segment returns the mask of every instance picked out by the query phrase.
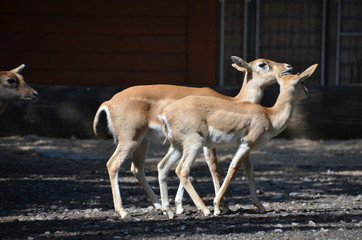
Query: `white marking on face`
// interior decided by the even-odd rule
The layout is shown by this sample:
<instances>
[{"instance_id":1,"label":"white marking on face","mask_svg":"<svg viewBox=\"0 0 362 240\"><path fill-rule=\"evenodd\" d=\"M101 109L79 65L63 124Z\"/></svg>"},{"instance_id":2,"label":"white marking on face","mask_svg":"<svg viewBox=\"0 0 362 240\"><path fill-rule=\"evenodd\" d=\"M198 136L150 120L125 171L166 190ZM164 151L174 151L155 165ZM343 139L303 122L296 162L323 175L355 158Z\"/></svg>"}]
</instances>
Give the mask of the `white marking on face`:
<instances>
[{"instance_id":1,"label":"white marking on face","mask_svg":"<svg viewBox=\"0 0 362 240\"><path fill-rule=\"evenodd\" d=\"M263 61L259 62L258 61L256 68L256 72L268 72L270 70L269 65L267 62Z\"/></svg>"}]
</instances>

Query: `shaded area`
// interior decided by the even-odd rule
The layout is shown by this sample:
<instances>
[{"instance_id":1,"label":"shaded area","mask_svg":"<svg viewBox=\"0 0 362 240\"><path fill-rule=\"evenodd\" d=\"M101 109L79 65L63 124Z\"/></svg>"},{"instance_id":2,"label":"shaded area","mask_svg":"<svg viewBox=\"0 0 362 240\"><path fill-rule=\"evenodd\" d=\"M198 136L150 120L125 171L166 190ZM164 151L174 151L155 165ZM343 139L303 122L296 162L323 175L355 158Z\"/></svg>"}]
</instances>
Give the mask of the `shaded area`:
<instances>
[{"instance_id":1,"label":"shaded area","mask_svg":"<svg viewBox=\"0 0 362 240\"><path fill-rule=\"evenodd\" d=\"M122 220L113 210L112 198L105 164L115 147L110 140L53 139L29 136L23 137L0 138L0 230L3 239L177 239L256 239L313 239L317 238L358 239L362 230L362 167L359 162L362 154L361 140L319 142L304 140L272 140L264 149L254 153L256 182L261 200L267 209L267 213L259 214L251 204L248 187L245 179L241 173L236 176L227 193L226 198L231 208L229 213L217 217L211 216L205 217L197 210L186 193L184 203L186 212L169 221L161 212L152 208L143 191L129 170L129 164L120 170L120 185L124 206L130 215ZM193 184L207 205L211 208L214 195L210 175L204 160L200 158L192 169ZM155 192L159 194L156 167L156 162L154 160L146 162L146 175ZM150 145L150 159L159 159L166 150L166 146ZM220 169L224 174L227 170L231 152L220 151ZM169 179L170 197L174 198L179 181L172 170ZM323 165L315 159L324 159Z\"/></svg>"}]
</instances>

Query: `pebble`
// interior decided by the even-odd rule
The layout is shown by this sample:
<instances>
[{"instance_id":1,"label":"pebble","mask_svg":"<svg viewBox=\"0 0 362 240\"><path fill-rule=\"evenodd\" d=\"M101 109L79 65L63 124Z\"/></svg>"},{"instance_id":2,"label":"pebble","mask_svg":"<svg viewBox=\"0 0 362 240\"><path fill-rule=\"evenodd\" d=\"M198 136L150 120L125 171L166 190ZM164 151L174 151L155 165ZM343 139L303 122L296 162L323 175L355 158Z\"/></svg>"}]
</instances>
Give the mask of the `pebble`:
<instances>
[{"instance_id":1,"label":"pebble","mask_svg":"<svg viewBox=\"0 0 362 240\"><path fill-rule=\"evenodd\" d=\"M275 229L274 232L278 233L282 233L284 231L282 229L278 228L279 229Z\"/></svg>"},{"instance_id":2,"label":"pebble","mask_svg":"<svg viewBox=\"0 0 362 240\"><path fill-rule=\"evenodd\" d=\"M199 227L197 227L196 230L196 232L203 232L205 230Z\"/></svg>"},{"instance_id":3,"label":"pebble","mask_svg":"<svg viewBox=\"0 0 362 240\"><path fill-rule=\"evenodd\" d=\"M308 223L309 226L315 227L317 224L314 222L310 220Z\"/></svg>"},{"instance_id":4,"label":"pebble","mask_svg":"<svg viewBox=\"0 0 362 240\"><path fill-rule=\"evenodd\" d=\"M292 192L288 194L290 195L288 196L294 197L298 195L298 193L296 192Z\"/></svg>"},{"instance_id":5,"label":"pebble","mask_svg":"<svg viewBox=\"0 0 362 240\"><path fill-rule=\"evenodd\" d=\"M92 213L93 210L91 209L87 209L83 212L86 214L88 214Z\"/></svg>"},{"instance_id":6,"label":"pebble","mask_svg":"<svg viewBox=\"0 0 362 240\"><path fill-rule=\"evenodd\" d=\"M271 199L276 200L280 199L283 197L280 195L275 195L271 197Z\"/></svg>"}]
</instances>

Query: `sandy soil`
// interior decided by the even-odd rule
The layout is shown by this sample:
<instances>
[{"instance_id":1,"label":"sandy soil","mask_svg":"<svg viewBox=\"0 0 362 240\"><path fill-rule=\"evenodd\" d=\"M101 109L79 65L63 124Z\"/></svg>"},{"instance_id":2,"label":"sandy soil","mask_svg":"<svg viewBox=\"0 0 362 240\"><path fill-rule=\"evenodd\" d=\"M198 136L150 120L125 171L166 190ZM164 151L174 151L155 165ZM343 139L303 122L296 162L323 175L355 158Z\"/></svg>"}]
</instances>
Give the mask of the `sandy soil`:
<instances>
[{"instance_id":1,"label":"sandy soil","mask_svg":"<svg viewBox=\"0 0 362 240\"><path fill-rule=\"evenodd\" d=\"M241 171L231 184L226 199L232 211L217 217L213 216L205 217L198 211L186 194L184 204L187 211L171 220L153 208L135 178L130 174L129 165L120 170L120 186L124 204L129 216L122 220L114 211L108 176L105 164L115 148L111 140L52 139L33 136L0 138L0 229L1 239L188 239L352 239L362 239L362 140L335 141L286 140L274 139L263 149L252 154L251 158L255 164L256 182L260 198L268 211L263 214L258 213L251 204L247 183ZM205 163L201 157L192 169L195 188L212 211L213 189L211 179ZM149 156L146 166L146 176L158 195L156 163L166 151L166 146L151 145ZM232 154L231 152L219 152L221 170L225 174ZM174 198L178 184L177 176L171 171L169 184L170 188L170 197Z\"/></svg>"}]
</instances>

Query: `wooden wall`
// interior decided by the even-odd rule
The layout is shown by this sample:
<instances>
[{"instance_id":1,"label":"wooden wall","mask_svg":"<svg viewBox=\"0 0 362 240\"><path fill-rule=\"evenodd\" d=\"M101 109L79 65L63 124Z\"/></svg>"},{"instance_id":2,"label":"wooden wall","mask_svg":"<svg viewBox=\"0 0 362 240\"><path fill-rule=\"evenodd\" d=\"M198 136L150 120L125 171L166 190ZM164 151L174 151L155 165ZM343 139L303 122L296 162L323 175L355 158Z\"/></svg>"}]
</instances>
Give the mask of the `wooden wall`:
<instances>
[{"instance_id":1,"label":"wooden wall","mask_svg":"<svg viewBox=\"0 0 362 240\"><path fill-rule=\"evenodd\" d=\"M362 2L358 0L343 0L341 7L341 24L340 28L341 32L340 41L340 71L339 73L340 85L346 86L355 85L362 85L362 17Z\"/></svg>"},{"instance_id":2,"label":"wooden wall","mask_svg":"<svg viewBox=\"0 0 362 240\"><path fill-rule=\"evenodd\" d=\"M36 84L53 85L108 86L126 86L142 84L164 83L197 85L216 84L216 1L166 0L129 0L87 1L83 0L75 1L68 0L56 1L36 0L32 1L22 0L0 0L0 68L6 70L24 63L28 66L28 81Z\"/></svg>"}]
</instances>

